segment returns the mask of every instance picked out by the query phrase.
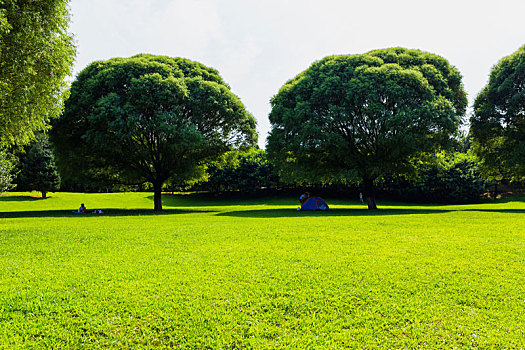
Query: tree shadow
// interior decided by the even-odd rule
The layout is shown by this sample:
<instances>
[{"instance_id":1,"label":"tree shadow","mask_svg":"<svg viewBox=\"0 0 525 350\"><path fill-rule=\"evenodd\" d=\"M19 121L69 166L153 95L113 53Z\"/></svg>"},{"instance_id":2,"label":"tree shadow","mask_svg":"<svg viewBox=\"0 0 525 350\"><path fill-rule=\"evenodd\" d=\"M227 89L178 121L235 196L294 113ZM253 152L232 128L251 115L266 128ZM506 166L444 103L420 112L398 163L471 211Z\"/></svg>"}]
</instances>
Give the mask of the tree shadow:
<instances>
[{"instance_id":1,"label":"tree shadow","mask_svg":"<svg viewBox=\"0 0 525 350\"><path fill-rule=\"evenodd\" d=\"M525 213L525 209L483 209L479 208L481 209L466 209L463 211L470 211L485 212L504 213L510 213L514 214Z\"/></svg>"},{"instance_id":2,"label":"tree shadow","mask_svg":"<svg viewBox=\"0 0 525 350\"><path fill-rule=\"evenodd\" d=\"M525 196L523 195L513 195L509 196L496 199L487 199L484 203L498 204L516 202L525 202Z\"/></svg>"},{"instance_id":3,"label":"tree shadow","mask_svg":"<svg viewBox=\"0 0 525 350\"><path fill-rule=\"evenodd\" d=\"M16 202L31 201L35 201L44 200L50 198L50 197L45 198L33 196L24 196L20 195L18 196L10 196L0 195L0 202Z\"/></svg>"},{"instance_id":4,"label":"tree shadow","mask_svg":"<svg viewBox=\"0 0 525 350\"><path fill-rule=\"evenodd\" d=\"M55 217L53 218L62 217L89 218L111 216L158 216L182 214L215 212L208 210L164 209L162 212L158 213L152 210L140 209L104 209L102 214L95 214L91 212L85 213L80 213L70 210L54 210L32 211L24 211L0 212L0 218L36 218Z\"/></svg>"},{"instance_id":5,"label":"tree shadow","mask_svg":"<svg viewBox=\"0 0 525 350\"><path fill-rule=\"evenodd\" d=\"M221 195L214 195L206 193L190 193L186 194L162 194L162 202L164 206L177 207L203 207L234 206L247 206L260 205L270 203L273 205L296 205L297 200L292 198L275 195L276 196L258 196L254 197L235 195L237 196ZM154 200L154 195L146 196L146 198L152 201Z\"/></svg>"},{"instance_id":6,"label":"tree shadow","mask_svg":"<svg viewBox=\"0 0 525 350\"><path fill-rule=\"evenodd\" d=\"M331 209L327 211L299 211L292 209L262 209L260 210L252 210L225 212L217 214L215 215L219 216L243 217L262 218L303 217L334 217L365 216L379 216L402 215L427 214L437 214L450 212L453 210L425 209L381 209L373 211L374 210L360 209Z\"/></svg>"}]
</instances>

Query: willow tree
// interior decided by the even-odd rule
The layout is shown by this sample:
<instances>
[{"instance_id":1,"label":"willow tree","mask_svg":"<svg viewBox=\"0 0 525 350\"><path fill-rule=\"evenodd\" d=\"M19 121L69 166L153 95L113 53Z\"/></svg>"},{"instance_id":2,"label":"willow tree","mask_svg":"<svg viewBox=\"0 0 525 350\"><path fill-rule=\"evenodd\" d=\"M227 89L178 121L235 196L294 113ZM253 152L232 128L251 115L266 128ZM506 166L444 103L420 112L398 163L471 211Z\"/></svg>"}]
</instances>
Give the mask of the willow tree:
<instances>
[{"instance_id":1,"label":"willow tree","mask_svg":"<svg viewBox=\"0 0 525 350\"><path fill-rule=\"evenodd\" d=\"M368 209L376 209L374 190L374 181L385 175L410 173L413 165L411 159L424 152L429 152L446 143L457 130L461 118L465 113L467 101L458 70L449 64L447 60L435 54L401 48L393 48L373 51L360 55L330 56L314 63L306 70L286 83L271 100L272 109L270 115L272 127L267 144L270 157L278 165L283 180L291 182L352 182L361 184L368 200Z\"/></svg>"},{"instance_id":2,"label":"willow tree","mask_svg":"<svg viewBox=\"0 0 525 350\"><path fill-rule=\"evenodd\" d=\"M154 188L154 211L162 211L161 190L166 182L172 180L180 183L198 177L203 165L230 149L237 147L248 147L256 144L255 119L246 110L238 97L234 95L216 70L186 59L147 55L139 55L129 58L119 58L92 63L81 72L72 84L70 97L66 102L64 115L55 122L50 136L56 147L58 163L66 177L82 180L131 184L152 183Z\"/></svg>"},{"instance_id":3,"label":"willow tree","mask_svg":"<svg viewBox=\"0 0 525 350\"><path fill-rule=\"evenodd\" d=\"M476 98L474 105L474 114L471 120L471 134L473 142L473 148L482 160L482 167L486 175L506 178L510 180L525 180L525 46L522 46L519 50L500 60L498 64L493 67L490 74L489 82Z\"/></svg>"}]
</instances>

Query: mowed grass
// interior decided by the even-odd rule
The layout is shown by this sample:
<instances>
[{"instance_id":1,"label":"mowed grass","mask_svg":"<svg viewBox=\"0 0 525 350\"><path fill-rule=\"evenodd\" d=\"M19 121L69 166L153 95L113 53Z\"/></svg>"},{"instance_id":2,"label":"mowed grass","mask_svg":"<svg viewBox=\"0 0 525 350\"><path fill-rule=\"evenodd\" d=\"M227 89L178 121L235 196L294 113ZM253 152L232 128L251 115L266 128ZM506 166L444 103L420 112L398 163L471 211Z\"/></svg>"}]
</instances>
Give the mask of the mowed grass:
<instances>
[{"instance_id":1,"label":"mowed grass","mask_svg":"<svg viewBox=\"0 0 525 350\"><path fill-rule=\"evenodd\" d=\"M46 200L31 198L29 193L11 193L0 196L0 347L99 348L319 348L454 348L525 348L525 200L521 198L476 205L454 206L418 205L379 202L381 210L372 213L356 202L326 199L333 210L327 212L296 212L297 200L292 198L270 198L241 201L205 199L193 196L164 196L165 214L152 214L152 197L150 193L91 194L56 193ZM105 215L73 214L83 201L89 209L102 208Z\"/></svg>"}]
</instances>

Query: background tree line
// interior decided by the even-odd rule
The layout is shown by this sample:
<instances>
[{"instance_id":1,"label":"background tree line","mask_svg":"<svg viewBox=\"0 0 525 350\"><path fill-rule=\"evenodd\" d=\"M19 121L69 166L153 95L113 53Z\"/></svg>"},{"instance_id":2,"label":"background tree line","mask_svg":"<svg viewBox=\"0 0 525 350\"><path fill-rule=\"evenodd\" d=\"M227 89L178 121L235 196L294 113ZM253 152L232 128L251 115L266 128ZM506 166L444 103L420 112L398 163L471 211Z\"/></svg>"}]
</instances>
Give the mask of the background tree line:
<instances>
[{"instance_id":1,"label":"background tree line","mask_svg":"<svg viewBox=\"0 0 525 350\"><path fill-rule=\"evenodd\" d=\"M320 193L325 196L345 198L356 200L361 189L358 184L351 185L337 182L327 183L316 182L296 184L280 182L276 168L268 161L266 151L255 148L247 151L230 151L219 160L208 164L204 177L196 183L173 183L166 186L165 191L207 192L213 195L231 196L242 195L277 194L296 195L305 191ZM472 153L450 152L440 152L424 162L419 162L417 174L410 178L395 176L378 179L376 190L378 197L385 199L427 203L475 203L482 200L482 195L491 189L495 182L486 180L482 177L480 163ZM60 177L48 145L40 141L27 148L26 153L19 155L20 159L17 176L14 181L17 190L36 190L44 193L56 190L86 192L108 192L153 190L152 184L128 185L97 183L79 183L63 181L60 185ZM41 165L34 165L37 160Z\"/></svg>"}]
</instances>

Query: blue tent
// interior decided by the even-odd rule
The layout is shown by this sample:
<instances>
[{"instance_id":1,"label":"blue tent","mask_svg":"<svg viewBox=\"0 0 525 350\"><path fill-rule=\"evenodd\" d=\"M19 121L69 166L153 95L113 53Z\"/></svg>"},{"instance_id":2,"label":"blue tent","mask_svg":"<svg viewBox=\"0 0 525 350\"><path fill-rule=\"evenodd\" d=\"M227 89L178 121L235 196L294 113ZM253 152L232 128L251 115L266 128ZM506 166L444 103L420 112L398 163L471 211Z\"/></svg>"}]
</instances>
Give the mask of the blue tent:
<instances>
[{"instance_id":1,"label":"blue tent","mask_svg":"<svg viewBox=\"0 0 525 350\"><path fill-rule=\"evenodd\" d=\"M313 197L308 199L301 205L300 210L327 210L330 208L329 207L326 202L322 199L318 197Z\"/></svg>"}]
</instances>

